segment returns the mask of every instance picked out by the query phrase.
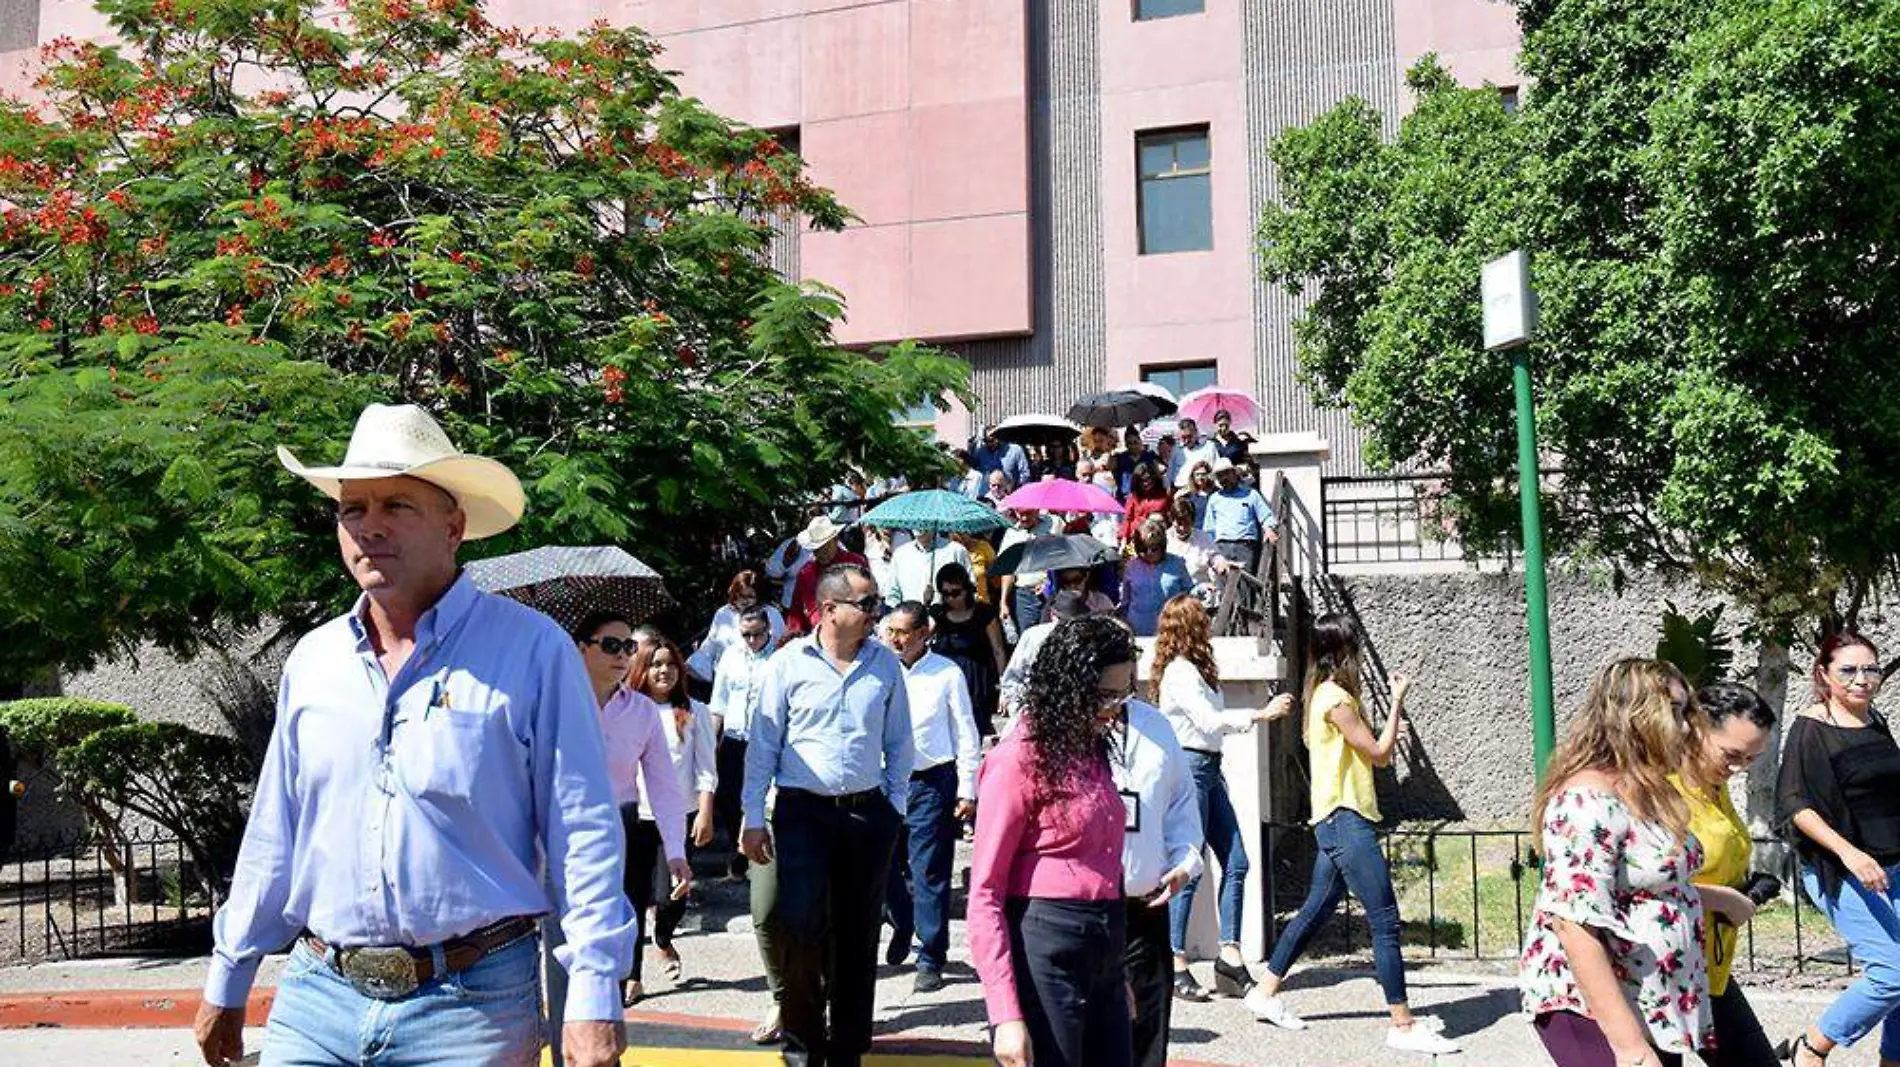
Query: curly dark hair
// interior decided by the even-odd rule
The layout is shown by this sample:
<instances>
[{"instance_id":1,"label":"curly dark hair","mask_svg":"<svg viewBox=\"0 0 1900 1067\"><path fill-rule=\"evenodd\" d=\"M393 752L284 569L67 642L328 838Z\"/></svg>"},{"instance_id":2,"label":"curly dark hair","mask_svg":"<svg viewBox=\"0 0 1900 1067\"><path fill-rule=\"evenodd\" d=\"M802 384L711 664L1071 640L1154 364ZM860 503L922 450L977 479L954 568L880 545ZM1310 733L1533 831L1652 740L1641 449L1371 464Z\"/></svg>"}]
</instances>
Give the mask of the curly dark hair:
<instances>
[{"instance_id":1,"label":"curly dark hair","mask_svg":"<svg viewBox=\"0 0 1900 1067\"><path fill-rule=\"evenodd\" d=\"M1137 662L1138 651L1131 631L1117 619L1100 615L1088 615L1060 622L1041 647L1028 675L1022 712L1027 739L1034 745L1034 780L1032 794L1040 804L1067 795L1093 762L1106 762L1106 746L1097 715L1101 702L1097 685L1102 672L1120 664Z\"/></svg>"}]
</instances>

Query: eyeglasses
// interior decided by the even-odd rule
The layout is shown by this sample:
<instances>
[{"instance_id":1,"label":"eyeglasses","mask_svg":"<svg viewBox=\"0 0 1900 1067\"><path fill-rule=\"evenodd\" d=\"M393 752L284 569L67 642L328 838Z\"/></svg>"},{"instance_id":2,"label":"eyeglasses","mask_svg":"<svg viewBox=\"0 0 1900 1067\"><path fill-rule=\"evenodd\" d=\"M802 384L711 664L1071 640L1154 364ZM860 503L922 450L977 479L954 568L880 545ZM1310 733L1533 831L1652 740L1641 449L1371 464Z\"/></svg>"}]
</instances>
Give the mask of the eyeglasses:
<instances>
[{"instance_id":1,"label":"eyeglasses","mask_svg":"<svg viewBox=\"0 0 1900 1067\"><path fill-rule=\"evenodd\" d=\"M1850 684L1863 679L1877 684L1884 680L1883 670L1879 665L1872 664L1862 666L1844 665L1834 668L1834 676L1843 683Z\"/></svg>"},{"instance_id":2,"label":"eyeglasses","mask_svg":"<svg viewBox=\"0 0 1900 1067\"><path fill-rule=\"evenodd\" d=\"M962 597L968 595L968 589L961 587L940 587L939 594L946 599L954 597Z\"/></svg>"},{"instance_id":3,"label":"eyeglasses","mask_svg":"<svg viewBox=\"0 0 1900 1067\"><path fill-rule=\"evenodd\" d=\"M835 599L827 602L836 605L848 605L867 615L874 613L881 602L880 597L876 594L868 594L862 598L852 599Z\"/></svg>"},{"instance_id":4,"label":"eyeglasses","mask_svg":"<svg viewBox=\"0 0 1900 1067\"><path fill-rule=\"evenodd\" d=\"M582 644L598 646L602 651L611 656L615 656L624 654L631 655L638 649L638 642L632 638L621 638L613 636L586 639Z\"/></svg>"},{"instance_id":5,"label":"eyeglasses","mask_svg":"<svg viewBox=\"0 0 1900 1067\"><path fill-rule=\"evenodd\" d=\"M764 640L769 637L769 631L765 630L742 630L741 633L742 638L749 642Z\"/></svg>"}]
</instances>

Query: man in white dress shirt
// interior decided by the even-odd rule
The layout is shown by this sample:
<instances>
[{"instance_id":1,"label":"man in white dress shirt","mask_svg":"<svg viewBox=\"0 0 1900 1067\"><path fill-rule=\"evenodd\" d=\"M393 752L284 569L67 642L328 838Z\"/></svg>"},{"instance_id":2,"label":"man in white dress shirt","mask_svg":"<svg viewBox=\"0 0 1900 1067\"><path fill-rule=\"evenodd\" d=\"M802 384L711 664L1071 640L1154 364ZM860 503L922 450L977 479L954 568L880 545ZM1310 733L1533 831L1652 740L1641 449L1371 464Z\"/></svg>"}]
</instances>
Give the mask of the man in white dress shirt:
<instances>
[{"instance_id":1,"label":"man in white dress shirt","mask_svg":"<svg viewBox=\"0 0 1900 1067\"><path fill-rule=\"evenodd\" d=\"M928 651L929 623L923 604L907 600L888 613L882 623L884 641L899 657L905 668L905 685L910 702L916 770L912 771L906 813L909 881L903 875L903 862L894 862L886 900L895 931L887 960L896 963L905 958L913 931L919 944L914 989L931 993L943 987L942 971L949 944L949 918L955 845L961 821L973 816L981 741L975 723L970 693L960 668L950 659ZM900 845L900 861L907 855Z\"/></svg>"},{"instance_id":2,"label":"man in white dress shirt","mask_svg":"<svg viewBox=\"0 0 1900 1067\"><path fill-rule=\"evenodd\" d=\"M1124 877L1127 907L1125 958L1129 985L1135 1001L1133 1024L1135 1067L1165 1067L1171 1014L1173 972L1167 902L1202 872L1202 830L1195 787L1183 752L1165 716L1153 706L1132 698L1123 705L1122 724L1109 735L1111 772L1125 808Z\"/></svg>"},{"instance_id":3,"label":"man in white dress shirt","mask_svg":"<svg viewBox=\"0 0 1900 1067\"><path fill-rule=\"evenodd\" d=\"M886 603L893 606L908 601L918 602L927 608L935 597L936 576L939 569L951 563L961 564L967 574L973 572L969 551L958 543L934 532L921 530L915 532L912 540L894 549L891 554L889 583L883 594Z\"/></svg>"}]
</instances>

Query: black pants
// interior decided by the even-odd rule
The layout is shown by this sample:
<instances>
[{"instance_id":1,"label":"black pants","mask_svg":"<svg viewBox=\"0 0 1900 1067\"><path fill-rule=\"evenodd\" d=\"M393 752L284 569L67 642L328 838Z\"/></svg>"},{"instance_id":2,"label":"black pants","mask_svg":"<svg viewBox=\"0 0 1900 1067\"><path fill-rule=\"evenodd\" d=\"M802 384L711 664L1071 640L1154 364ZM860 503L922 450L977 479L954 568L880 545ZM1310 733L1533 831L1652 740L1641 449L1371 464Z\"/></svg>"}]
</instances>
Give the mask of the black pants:
<instances>
[{"instance_id":1,"label":"black pants","mask_svg":"<svg viewBox=\"0 0 1900 1067\"><path fill-rule=\"evenodd\" d=\"M1154 907L1137 898L1129 898L1126 903L1126 947L1124 955L1128 984L1134 993L1135 1011L1132 1023L1134 1067L1166 1067L1171 1016L1173 971L1167 906Z\"/></svg>"},{"instance_id":2,"label":"black pants","mask_svg":"<svg viewBox=\"0 0 1900 1067\"><path fill-rule=\"evenodd\" d=\"M794 789L780 789L773 814L774 864L778 869L774 942L782 985L781 1018L788 1051L830 1065L854 1065L870 1048L879 940L886 884L901 821L894 807L879 793L859 794L847 804Z\"/></svg>"},{"instance_id":3,"label":"black pants","mask_svg":"<svg viewBox=\"0 0 1900 1067\"><path fill-rule=\"evenodd\" d=\"M656 824L639 818L637 805L629 805L620 809L626 844L623 889L632 906L639 932L628 978L634 981L642 980L642 962L649 935L647 911L654 903L654 885L664 847Z\"/></svg>"},{"instance_id":4,"label":"black pants","mask_svg":"<svg viewBox=\"0 0 1900 1067\"><path fill-rule=\"evenodd\" d=\"M655 928L652 940L663 951L671 950L674 936L687 911L687 900L683 897L676 899L670 896L671 880L670 873L665 866L656 866L653 890L655 905ZM689 815L686 820L685 843L686 855L689 861L697 850L692 841L692 826L696 815ZM668 871L664 877L660 871Z\"/></svg>"},{"instance_id":5,"label":"black pants","mask_svg":"<svg viewBox=\"0 0 1900 1067\"><path fill-rule=\"evenodd\" d=\"M1036 1067L1132 1067L1133 1053L1124 956L1126 909L1124 900L1086 901L1011 898L1005 906L1014 976ZM1164 948L1167 936L1165 918L1159 934Z\"/></svg>"},{"instance_id":6,"label":"black pants","mask_svg":"<svg viewBox=\"0 0 1900 1067\"><path fill-rule=\"evenodd\" d=\"M741 833L741 793L743 786L747 741L723 735L719 740L716 755L716 765L718 780L714 806L715 830L727 835L733 846L733 854L727 865L728 872L735 876L744 875L748 863L738 849Z\"/></svg>"},{"instance_id":7,"label":"black pants","mask_svg":"<svg viewBox=\"0 0 1900 1067\"><path fill-rule=\"evenodd\" d=\"M1759 1020L1754 1013L1739 983L1732 979L1722 993L1711 998L1711 1009L1718 1046L1714 1049L1702 1051L1698 1054L1709 1067L1775 1067L1779 1062Z\"/></svg>"}]
</instances>

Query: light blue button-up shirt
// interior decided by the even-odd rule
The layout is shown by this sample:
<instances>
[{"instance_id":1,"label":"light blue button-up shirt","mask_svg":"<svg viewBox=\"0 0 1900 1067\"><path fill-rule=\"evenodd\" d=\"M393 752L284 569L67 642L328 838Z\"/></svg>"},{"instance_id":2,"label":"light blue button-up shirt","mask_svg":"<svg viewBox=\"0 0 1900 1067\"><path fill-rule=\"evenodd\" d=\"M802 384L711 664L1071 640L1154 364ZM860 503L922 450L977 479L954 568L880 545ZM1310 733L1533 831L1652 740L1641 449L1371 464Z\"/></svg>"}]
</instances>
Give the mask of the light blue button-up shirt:
<instances>
[{"instance_id":1,"label":"light blue button-up shirt","mask_svg":"<svg viewBox=\"0 0 1900 1067\"><path fill-rule=\"evenodd\" d=\"M636 922L622 889L622 830L611 792L596 705L578 650L553 620L514 601L481 592L463 575L418 622L416 648L393 679L386 678L365 628L366 600L301 639L281 675L277 717L228 899L214 920L215 946L204 998L226 1008L244 1004L262 956L280 949L305 929L335 946L431 945L513 916L558 913L567 942L556 954L571 978L564 1017L569 1020L620 1020L619 978L631 964Z\"/></svg>"},{"instance_id":2,"label":"light blue button-up shirt","mask_svg":"<svg viewBox=\"0 0 1900 1067\"><path fill-rule=\"evenodd\" d=\"M1245 485L1237 485L1232 489L1219 490L1209 495L1201 524L1218 541L1258 541L1264 539L1264 532L1274 526L1274 512L1257 490Z\"/></svg>"},{"instance_id":3,"label":"light blue button-up shirt","mask_svg":"<svg viewBox=\"0 0 1900 1067\"><path fill-rule=\"evenodd\" d=\"M837 797L881 787L898 813L904 814L914 759L912 729L903 668L897 656L885 646L866 639L849 667L840 673L813 635L790 643L772 657L763 675L760 697L751 725L742 798L745 828L764 828L766 792L773 785Z\"/></svg>"}]
</instances>

